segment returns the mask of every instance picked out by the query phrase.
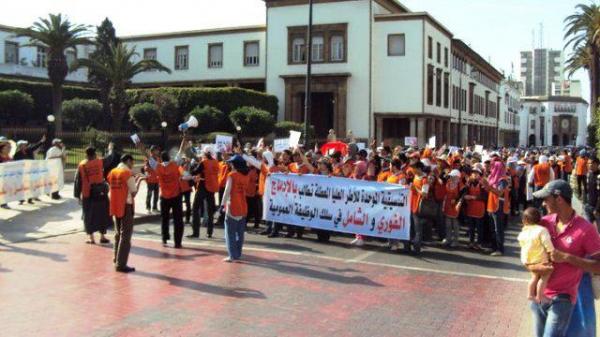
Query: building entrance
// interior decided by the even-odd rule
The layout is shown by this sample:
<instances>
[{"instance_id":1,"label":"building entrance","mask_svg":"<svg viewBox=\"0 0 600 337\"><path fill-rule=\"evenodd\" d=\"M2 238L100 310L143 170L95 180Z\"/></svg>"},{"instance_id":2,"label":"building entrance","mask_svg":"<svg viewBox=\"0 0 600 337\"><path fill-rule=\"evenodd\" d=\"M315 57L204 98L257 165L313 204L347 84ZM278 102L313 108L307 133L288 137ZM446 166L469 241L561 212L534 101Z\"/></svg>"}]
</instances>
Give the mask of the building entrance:
<instances>
[{"instance_id":1,"label":"building entrance","mask_svg":"<svg viewBox=\"0 0 600 337\"><path fill-rule=\"evenodd\" d=\"M330 129L334 129L334 115L335 103L334 94L329 92L313 92L311 95L311 113L309 117L309 123L314 127L316 139L326 139ZM305 93L300 94L301 104L301 111L304 112L305 106ZM304 113L302 116L302 122L304 122Z\"/></svg>"}]
</instances>

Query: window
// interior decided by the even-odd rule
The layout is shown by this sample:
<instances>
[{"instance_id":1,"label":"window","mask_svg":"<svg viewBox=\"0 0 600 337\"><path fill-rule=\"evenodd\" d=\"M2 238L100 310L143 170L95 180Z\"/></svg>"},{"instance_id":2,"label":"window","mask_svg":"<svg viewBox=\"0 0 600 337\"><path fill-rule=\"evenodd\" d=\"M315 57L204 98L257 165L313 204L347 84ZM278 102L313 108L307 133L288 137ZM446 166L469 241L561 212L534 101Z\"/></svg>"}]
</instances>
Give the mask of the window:
<instances>
[{"instance_id":1,"label":"window","mask_svg":"<svg viewBox=\"0 0 600 337\"><path fill-rule=\"evenodd\" d=\"M146 60L156 60L157 58L157 50L158 49L154 48L143 49L143 59Z\"/></svg>"},{"instance_id":2,"label":"window","mask_svg":"<svg viewBox=\"0 0 600 337\"><path fill-rule=\"evenodd\" d=\"M345 52L344 45L344 37L341 35L333 35L331 38L331 61L343 61Z\"/></svg>"},{"instance_id":3,"label":"window","mask_svg":"<svg viewBox=\"0 0 600 337\"><path fill-rule=\"evenodd\" d=\"M431 59L433 58L433 42L432 37L428 37L428 58Z\"/></svg>"},{"instance_id":4,"label":"window","mask_svg":"<svg viewBox=\"0 0 600 337\"><path fill-rule=\"evenodd\" d=\"M436 106L441 107L442 103L442 73L441 69L437 69L436 72Z\"/></svg>"},{"instance_id":5,"label":"window","mask_svg":"<svg viewBox=\"0 0 600 337\"><path fill-rule=\"evenodd\" d=\"M444 73L444 100L443 98L444 103L443 105L445 109L449 107L449 88L450 82L449 78L450 74L448 73Z\"/></svg>"},{"instance_id":6,"label":"window","mask_svg":"<svg viewBox=\"0 0 600 337\"><path fill-rule=\"evenodd\" d=\"M441 64L441 44L438 42L436 46L437 46L436 52L437 56L437 63L440 64Z\"/></svg>"},{"instance_id":7,"label":"window","mask_svg":"<svg viewBox=\"0 0 600 337\"><path fill-rule=\"evenodd\" d=\"M76 50L70 49L68 50L67 50L65 54L67 65L68 66L70 67L72 63L74 63L75 62L77 58L77 54Z\"/></svg>"},{"instance_id":8,"label":"window","mask_svg":"<svg viewBox=\"0 0 600 337\"><path fill-rule=\"evenodd\" d=\"M211 68L222 68L223 64L223 46L222 42L217 44L209 44L209 48L208 67Z\"/></svg>"},{"instance_id":9,"label":"window","mask_svg":"<svg viewBox=\"0 0 600 337\"><path fill-rule=\"evenodd\" d=\"M447 67L449 66L449 53L448 48L445 48L444 51L444 66Z\"/></svg>"},{"instance_id":10,"label":"window","mask_svg":"<svg viewBox=\"0 0 600 337\"><path fill-rule=\"evenodd\" d=\"M428 65L427 76L427 104L429 105L433 105L433 91L434 73L433 75L434 68L432 65Z\"/></svg>"},{"instance_id":11,"label":"window","mask_svg":"<svg viewBox=\"0 0 600 337\"><path fill-rule=\"evenodd\" d=\"M302 63L306 61L305 42L304 38L298 37L293 40L292 47L292 63Z\"/></svg>"},{"instance_id":12,"label":"window","mask_svg":"<svg viewBox=\"0 0 600 337\"><path fill-rule=\"evenodd\" d=\"M36 61L34 65L36 67L46 68L47 66L47 51L45 47L38 46L37 48Z\"/></svg>"},{"instance_id":13,"label":"window","mask_svg":"<svg viewBox=\"0 0 600 337\"><path fill-rule=\"evenodd\" d=\"M15 42L5 41L5 63L19 64L19 48L18 43Z\"/></svg>"},{"instance_id":14,"label":"window","mask_svg":"<svg viewBox=\"0 0 600 337\"><path fill-rule=\"evenodd\" d=\"M535 129L535 120L531 120L531 129Z\"/></svg>"},{"instance_id":15,"label":"window","mask_svg":"<svg viewBox=\"0 0 600 337\"><path fill-rule=\"evenodd\" d=\"M252 41L250 42L245 42L244 45L244 65L247 66L258 66L259 64L259 42L257 41Z\"/></svg>"},{"instance_id":16,"label":"window","mask_svg":"<svg viewBox=\"0 0 600 337\"><path fill-rule=\"evenodd\" d=\"M320 62L324 61L324 40L323 36L313 36L312 39L312 58L311 58L313 62Z\"/></svg>"},{"instance_id":17,"label":"window","mask_svg":"<svg viewBox=\"0 0 600 337\"><path fill-rule=\"evenodd\" d=\"M175 70L187 70L189 67L189 50L188 46L177 46L179 47L175 47Z\"/></svg>"},{"instance_id":18,"label":"window","mask_svg":"<svg viewBox=\"0 0 600 337\"><path fill-rule=\"evenodd\" d=\"M388 35L388 56L404 56L405 54L405 34L390 34L392 35Z\"/></svg>"}]
</instances>

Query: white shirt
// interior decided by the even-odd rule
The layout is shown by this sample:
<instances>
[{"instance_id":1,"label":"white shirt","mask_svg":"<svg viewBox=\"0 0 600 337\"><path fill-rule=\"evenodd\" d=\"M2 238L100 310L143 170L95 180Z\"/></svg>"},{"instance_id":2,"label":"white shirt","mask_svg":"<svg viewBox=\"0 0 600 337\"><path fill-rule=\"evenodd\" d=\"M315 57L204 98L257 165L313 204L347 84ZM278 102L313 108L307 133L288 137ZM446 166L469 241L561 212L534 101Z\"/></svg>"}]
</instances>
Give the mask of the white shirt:
<instances>
[{"instance_id":1,"label":"white shirt","mask_svg":"<svg viewBox=\"0 0 600 337\"><path fill-rule=\"evenodd\" d=\"M127 181L128 192L127 197L126 203L130 205L133 205L133 194L137 193L137 187L135 181L135 179L132 174ZM123 163L118 163L120 164L116 167L119 169L123 169L129 171L131 171L129 167Z\"/></svg>"},{"instance_id":2,"label":"white shirt","mask_svg":"<svg viewBox=\"0 0 600 337\"><path fill-rule=\"evenodd\" d=\"M53 159L58 158L62 159L65 154L65 150L63 147L62 149L56 146L53 146L47 151L46 155L46 159Z\"/></svg>"}]
</instances>

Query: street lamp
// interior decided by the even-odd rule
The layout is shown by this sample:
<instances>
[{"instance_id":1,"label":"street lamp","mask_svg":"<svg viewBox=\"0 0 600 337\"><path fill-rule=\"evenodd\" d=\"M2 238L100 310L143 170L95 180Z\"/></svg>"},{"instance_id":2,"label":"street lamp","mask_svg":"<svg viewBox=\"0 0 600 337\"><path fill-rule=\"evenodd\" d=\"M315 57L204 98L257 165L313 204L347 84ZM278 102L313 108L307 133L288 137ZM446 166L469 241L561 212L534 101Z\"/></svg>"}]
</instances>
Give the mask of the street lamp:
<instances>
[{"instance_id":1,"label":"street lamp","mask_svg":"<svg viewBox=\"0 0 600 337\"><path fill-rule=\"evenodd\" d=\"M52 113L47 116L47 121L46 136L47 134L45 147L48 148L52 141L55 137L54 132L54 127L55 117Z\"/></svg>"},{"instance_id":2,"label":"street lamp","mask_svg":"<svg viewBox=\"0 0 600 337\"><path fill-rule=\"evenodd\" d=\"M167 142L166 131L168 125L166 121L162 121L164 122L161 122L161 130L162 134L161 135L162 139L162 143L163 151L165 151L167 146Z\"/></svg>"}]
</instances>

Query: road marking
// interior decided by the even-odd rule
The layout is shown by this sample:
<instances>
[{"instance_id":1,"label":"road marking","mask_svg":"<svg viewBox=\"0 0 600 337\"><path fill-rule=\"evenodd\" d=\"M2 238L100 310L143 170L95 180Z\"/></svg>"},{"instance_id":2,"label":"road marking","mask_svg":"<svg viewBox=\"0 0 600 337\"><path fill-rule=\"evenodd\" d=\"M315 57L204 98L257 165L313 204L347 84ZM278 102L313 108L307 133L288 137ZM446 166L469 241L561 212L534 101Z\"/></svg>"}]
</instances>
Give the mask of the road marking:
<instances>
[{"instance_id":1,"label":"road marking","mask_svg":"<svg viewBox=\"0 0 600 337\"><path fill-rule=\"evenodd\" d=\"M376 252L367 252L358 256L353 259L346 259L337 257L329 256L275 249L245 246L243 250L262 252L275 253L288 255L312 257L316 258L345 263L350 263L361 264L405 270L459 276L481 278L507 281L512 282L527 283L527 279L480 274L451 271L418 267L405 266L374 262L362 261L375 253ZM205 241L201 242L186 242L185 244L189 246L195 246L216 248L225 249L225 243L221 244L216 242ZM162 242L162 240L150 238L136 237L136 240L139 240L155 242Z\"/></svg>"}]
</instances>

